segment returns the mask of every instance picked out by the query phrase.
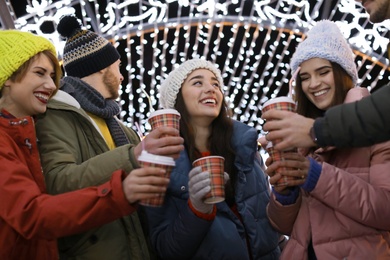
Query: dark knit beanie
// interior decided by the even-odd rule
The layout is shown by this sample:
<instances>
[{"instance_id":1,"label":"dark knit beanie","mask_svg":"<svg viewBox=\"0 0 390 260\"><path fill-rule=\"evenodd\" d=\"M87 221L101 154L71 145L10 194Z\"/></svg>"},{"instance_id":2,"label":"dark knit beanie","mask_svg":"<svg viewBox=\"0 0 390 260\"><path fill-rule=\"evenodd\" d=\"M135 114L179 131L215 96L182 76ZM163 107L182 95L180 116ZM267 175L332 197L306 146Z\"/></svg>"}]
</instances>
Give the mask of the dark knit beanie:
<instances>
[{"instance_id":1,"label":"dark knit beanie","mask_svg":"<svg viewBox=\"0 0 390 260\"><path fill-rule=\"evenodd\" d=\"M56 30L64 37L67 38L63 54L63 63L66 75L81 78L97 72L109 66L120 59L120 55L114 46L106 39L89 30L82 30L81 25L75 16L65 16L61 18Z\"/></svg>"}]
</instances>

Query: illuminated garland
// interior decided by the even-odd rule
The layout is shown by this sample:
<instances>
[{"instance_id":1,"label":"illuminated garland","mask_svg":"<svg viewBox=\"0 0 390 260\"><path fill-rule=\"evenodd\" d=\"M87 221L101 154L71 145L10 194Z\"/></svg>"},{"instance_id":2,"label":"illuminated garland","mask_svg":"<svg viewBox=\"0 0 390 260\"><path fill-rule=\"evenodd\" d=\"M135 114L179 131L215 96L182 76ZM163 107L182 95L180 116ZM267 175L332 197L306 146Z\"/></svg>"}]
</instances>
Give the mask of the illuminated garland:
<instances>
[{"instance_id":1,"label":"illuminated garland","mask_svg":"<svg viewBox=\"0 0 390 260\"><path fill-rule=\"evenodd\" d=\"M360 79L359 82L374 86L385 77L389 78L386 56L387 38L389 25L388 21L378 24L368 23L368 16L360 5L351 0L331 1L327 0L313 1L274 0L250 1L215 1L211 0L193 1L184 0L150 1L112 1L102 7L97 0L74 1L64 0L55 2L51 1L30 1L26 9L27 14L14 21L17 29L32 31L51 39L57 47L60 58L64 43L55 30L49 32L41 30L45 23L52 23L53 29L63 15L77 14L86 28L94 31L113 41L127 55L126 74L120 102L123 108L122 117L130 124L137 120L144 128L150 107L147 97L140 89L145 89L150 96L153 107L157 108L158 88L161 82L176 65L191 57L204 57L216 63L221 69L225 82L224 91L235 118L261 130L260 105L269 98L286 94L290 74L289 59L297 44L304 38L305 34L317 21L327 18L336 21L342 32L356 52ZM325 15L327 9L329 13Z\"/></svg>"}]
</instances>

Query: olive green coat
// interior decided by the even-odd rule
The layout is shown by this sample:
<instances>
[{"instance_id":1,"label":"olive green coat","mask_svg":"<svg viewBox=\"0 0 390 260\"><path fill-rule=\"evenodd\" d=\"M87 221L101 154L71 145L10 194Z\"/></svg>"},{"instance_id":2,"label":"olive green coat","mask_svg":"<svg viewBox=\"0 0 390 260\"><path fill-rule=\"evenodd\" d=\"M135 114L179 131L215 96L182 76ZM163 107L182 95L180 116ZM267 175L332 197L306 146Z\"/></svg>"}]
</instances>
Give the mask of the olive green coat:
<instances>
[{"instance_id":1,"label":"olive green coat","mask_svg":"<svg viewBox=\"0 0 390 260\"><path fill-rule=\"evenodd\" d=\"M129 172L133 169L139 167L133 153L134 146L140 142L138 135L131 129L126 127L121 123L131 144L122 146L110 151L98 128L74 98L62 91L58 91L54 98L49 102L47 112L38 119L36 126L42 165L48 192L52 194L56 194L101 184L109 180L111 175L115 170L120 169ZM59 249L62 259L108 259L112 260L135 259L150 259L147 245L141 225L139 214L136 212L129 216L84 233L59 239Z\"/></svg>"}]
</instances>

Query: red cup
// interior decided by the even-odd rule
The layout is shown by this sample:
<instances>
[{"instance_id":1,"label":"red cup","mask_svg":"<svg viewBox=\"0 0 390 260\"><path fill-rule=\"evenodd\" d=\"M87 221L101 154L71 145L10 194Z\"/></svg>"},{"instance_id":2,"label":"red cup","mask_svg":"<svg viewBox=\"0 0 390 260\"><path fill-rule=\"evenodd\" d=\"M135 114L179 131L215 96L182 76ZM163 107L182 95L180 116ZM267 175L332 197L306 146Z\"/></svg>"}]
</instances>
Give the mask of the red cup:
<instances>
[{"instance_id":1,"label":"red cup","mask_svg":"<svg viewBox=\"0 0 390 260\"><path fill-rule=\"evenodd\" d=\"M272 158L273 162L279 161L283 161L284 159L284 155L287 153L297 153L297 149L293 149L288 151L280 151L273 148L273 144L270 140L267 144L266 149L270 157ZM296 178L292 176L287 176L283 175L283 171L294 169L295 168L287 167L280 167L275 170L275 173L277 173L281 174L282 178L278 180L277 185L278 186L284 186L288 184L290 180L295 180Z\"/></svg>"},{"instance_id":2,"label":"red cup","mask_svg":"<svg viewBox=\"0 0 390 260\"><path fill-rule=\"evenodd\" d=\"M172 127L178 130L180 129L180 114L177 110L173 109L162 109L151 112L151 113L149 118L148 121L151 126L152 130L162 126L165 126Z\"/></svg>"},{"instance_id":3,"label":"red cup","mask_svg":"<svg viewBox=\"0 0 390 260\"><path fill-rule=\"evenodd\" d=\"M282 96L284 97L279 97L269 100L263 104L262 109L262 113L263 113L272 109L276 109L281 110L295 112L296 106L295 102L290 97ZM289 153L297 153L297 148L287 151L278 151L273 148L273 142L268 142L266 148L267 152L274 162L279 161L284 161L284 154ZM286 185L290 180L294 180L296 177L288 176L283 176L283 171L291 169L287 167L279 167L276 171L276 173L281 173L282 177L277 183L277 185ZM274 143L280 142L280 140L276 140Z\"/></svg>"},{"instance_id":4,"label":"red cup","mask_svg":"<svg viewBox=\"0 0 390 260\"><path fill-rule=\"evenodd\" d=\"M170 157L157 155L149 153L143 150L141 154L138 158L139 164L140 162L141 167L154 167L161 168L165 170L166 170L165 177L169 179L170 178L170 174L172 170L175 165L175 163L174 159ZM165 193L161 193L156 197L152 198L143 200L140 201L140 204L146 206L159 207L163 205L165 196Z\"/></svg>"},{"instance_id":5,"label":"red cup","mask_svg":"<svg viewBox=\"0 0 390 260\"><path fill-rule=\"evenodd\" d=\"M287 111L295 112L296 105L293 99L289 97L285 96L281 96L283 97L277 97L269 100L265 102L262 106L262 113L264 113L269 110L274 109L282 110Z\"/></svg>"},{"instance_id":6,"label":"red cup","mask_svg":"<svg viewBox=\"0 0 390 260\"><path fill-rule=\"evenodd\" d=\"M225 200L225 192L224 169L224 158L220 156L207 156L196 160L193 163L193 167L201 166L202 172L207 171L210 173L210 177L211 181L210 183L211 189L209 193L205 195L204 199L204 203L209 204L213 204L218 203Z\"/></svg>"}]
</instances>

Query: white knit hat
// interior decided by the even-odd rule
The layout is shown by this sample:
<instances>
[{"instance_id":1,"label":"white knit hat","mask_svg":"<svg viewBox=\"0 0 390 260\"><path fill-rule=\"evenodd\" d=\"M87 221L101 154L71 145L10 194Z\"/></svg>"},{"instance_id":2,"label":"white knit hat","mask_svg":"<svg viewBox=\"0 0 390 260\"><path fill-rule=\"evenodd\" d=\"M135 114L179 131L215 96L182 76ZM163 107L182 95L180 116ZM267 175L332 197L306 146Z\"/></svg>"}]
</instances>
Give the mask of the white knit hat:
<instances>
[{"instance_id":1,"label":"white knit hat","mask_svg":"<svg viewBox=\"0 0 390 260\"><path fill-rule=\"evenodd\" d=\"M313 58L322 58L338 64L351 76L354 84L356 84L358 78L357 73L356 65L354 61L354 53L338 27L334 22L327 20L321 20L307 33L307 37L303 42L299 44L291 60L292 74L296 71L298 67L303 62Z\"/></svg>"},{"instance_id":2,"label":"white knit hat","mask_svg":"<svg viewBox=\"0 0 390 260\"><path fill-rule=\"evenodd\" d=\"M187 77L193 71L197 69L207 69L211 71L216 77L219 82L221 90L223 87L223 81L220 70L212 63L208 61L201 59L191 59L193 60L188 60L172 71L170 73L167 78L163 81L161 86L159 90L160 91L159 104L164 108L174 108L179 91Z\"/></svg>"}]
</instances>

